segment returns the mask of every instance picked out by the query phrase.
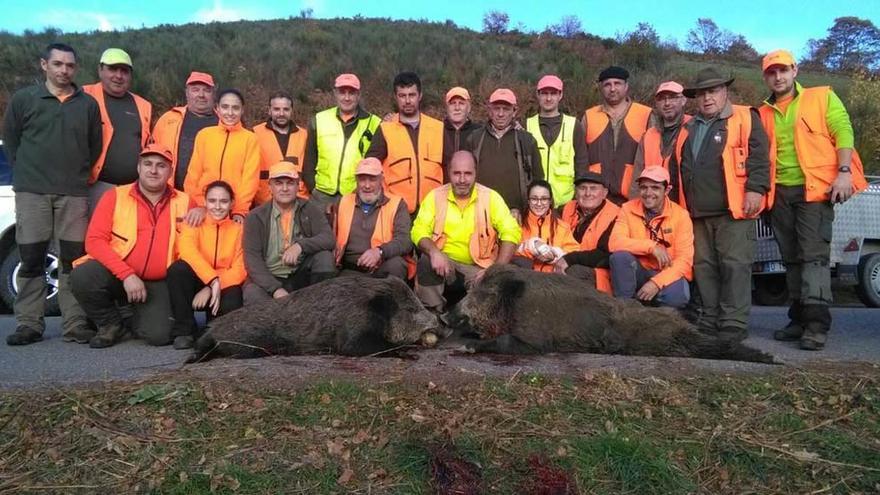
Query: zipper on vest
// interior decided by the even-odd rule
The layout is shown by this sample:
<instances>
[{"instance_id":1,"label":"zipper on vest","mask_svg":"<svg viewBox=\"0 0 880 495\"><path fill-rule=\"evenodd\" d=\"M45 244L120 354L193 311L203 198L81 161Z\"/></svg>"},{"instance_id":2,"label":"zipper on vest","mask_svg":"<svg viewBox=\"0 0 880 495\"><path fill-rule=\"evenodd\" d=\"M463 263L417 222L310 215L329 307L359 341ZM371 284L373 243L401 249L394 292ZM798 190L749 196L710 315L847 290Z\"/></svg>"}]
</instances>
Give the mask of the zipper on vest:
<instances>
[{"instance_id":1,"label":"zipper on vest","mask_svg":"<svg viewBox=\"0 0 880 495\"><path fill-rule=\"evenodd\" d=\"M152 224L150 241L148 247L147 255L145 260L143 269L141 273L144 275L150 259L152 254L152 248L154 243L155 235L157 227L158 217L154 207L149 209L153 220ZM169 249L172 249L172 246L169 246Z\"/></svg>"},{"instance_id":2,"label":"zipper on vest","mask_svg":"<svg viewBox=\"0 0 880 495\"><path fill-rule=\"evenodd\" d=\"M219 233L220 227L219 222L217 225L216 223L215 245L214 258L212 266L216 271L217 265L217 261L219 245Z\"/></svg>"},{"instance_id":3,"label":"zipper on vest","mask_svg":"<svg viewBox=\"0 0 880 495\"><path fill-rule=\"evenodd\" d=\"M226 136L223 148L221 152L221 157L219 171L219 176L220 180L223 180L223 167L225 156L225 152L227 148L229 137L232 131L226 130Z\"/></svg>"},{"instance_id":4,"label":"zipper on vest","mask_svg":"<svg viewBox=\"0 0 880 495\"><path fill-rule=\"evenodd\" d=\"M341 174L346 152L348 140L354 135L357 129L357 125L355 122L355 128L349 136L345 136L345 130L343 125L343 137L344 137L341 156L339 161L337 173L337 181L336 189L333 194L341 193Z\"/></svg>"},{"instance_id":5,"label":"zipper on vest","mask_svg":"<svg viewBox=\"0 0 880 495\"><path fill-rule=\"evenodd\" d=\"M413 146L416 160L416 181L415 204L416 202L415 210L418 211L420 204L421 170L421 166L419 153L418 146ZM418 133L419 134L422 127L420 122Z\"/></svg>"}]
</instances>

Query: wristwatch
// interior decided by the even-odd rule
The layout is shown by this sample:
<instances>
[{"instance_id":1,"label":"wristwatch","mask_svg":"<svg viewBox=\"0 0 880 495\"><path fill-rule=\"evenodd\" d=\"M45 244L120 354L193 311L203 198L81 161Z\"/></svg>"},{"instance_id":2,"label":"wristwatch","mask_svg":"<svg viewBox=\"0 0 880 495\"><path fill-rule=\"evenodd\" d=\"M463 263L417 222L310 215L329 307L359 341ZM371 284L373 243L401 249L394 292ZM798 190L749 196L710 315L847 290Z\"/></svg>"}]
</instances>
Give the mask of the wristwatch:
<instances>
[{"instance_id":1,"label":"wristwatch","mask_svg":"<svg viewBox=\"0 0 880 495\"><path fill-rule=\"evenodd\" d=\"M378 250L380 254L380 259L384 259L384 252L381 247L377 247Z\"/></svg>"},{"instance_id":2,"label":"wristwatch","mask_svg":"<svg viewBox=\"0 0 880 495\"><path fill-rule=\"evenodd\" d=\"M845 166L841 166L838 168L838 172L841 173L851 173L851 169L850 166L846 165Z\"/></svg>"}]
</instances>

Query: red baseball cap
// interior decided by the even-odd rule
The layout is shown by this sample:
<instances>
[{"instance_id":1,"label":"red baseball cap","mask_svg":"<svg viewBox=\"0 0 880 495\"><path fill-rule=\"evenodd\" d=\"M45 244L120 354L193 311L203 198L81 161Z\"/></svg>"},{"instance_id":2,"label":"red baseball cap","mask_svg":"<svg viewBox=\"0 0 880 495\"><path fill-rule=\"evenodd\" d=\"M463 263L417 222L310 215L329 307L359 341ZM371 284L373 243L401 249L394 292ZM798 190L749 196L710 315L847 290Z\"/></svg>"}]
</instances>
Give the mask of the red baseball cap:
<instances>
[{"instance_id":1,"label":"red baseball cap","mask_svg":"<svg viewBox=\"0 0 880 495\"><path fill-rule=\"evenodd\" d=\"M151 155L158 155L162 157L170 163L173 162L173 156L170 150L160 144L156 143L150 143L145 147L143 148L139 155L140 157Z\"/></svg>"},{"instance_id":2,"label":"red baseball cap","mask_svg":"<svg viewBox=\"0 0 880 495\"><path fill-rule=\"evenodd\" d=\"M510 89L504 88L499 88L494 91L491 95L489 99L489 103L504 102L514 106L517 105L517 100L515 94Z\"/></svg>"},{"instance_id":3,"label":"red baseball cap","mask_svg":"<svg viewBox=\"0 0 880 495\"><path fill-rule=\"evenodd\" d=\"M281 161L272 165L269 170L269 179L273 179L277 178L286 177L293 179L299 179L300 177L298 172L294 164L288 161Z\"/></svg>"},{"instance_id":4,"label":"red baseball cap","mask_svg":"<svg viewBox=\"0 0 880 495\"><path fill-rule=\"evenodd\" d=\"M462 87L457 86L450 89L446 94L445 99L446 103L448 103L455 97L459 97L469 102L471 98L467 89Z\"/></svg>"},{"instance_id":5,"label":"red baseball cap","mask_svg":"<svg viewBox=\"0 0 880 495\"><path fill-rule=\"evenodd\" d=\"M667 81L660 84L655 92L655 96L661 94L659 93L668 92L676 94L683 94L684 88L680 83L673 81Z\"/></svg>"},{"instance_id":6,"label":"red baseball cap","mask_svg":"<svg viewBox=\"0 0 880 495\"><path fill-rule=\"evenodd\" d=\"M340 75L335 79L334 88L348 87L352 88L356 90L361 90L361 84L358 77L356 75L349 73L345 73Z\"/></svg>"},{"instance_id":7,"label":"red baseball cap","mask_svg":"<svg viewBox=\"0 0 880 495\"><path fill-rule=\"evenodd\" d=\"M186 82L186 85L201 83L213 88L215 85L213 77L208 73L193 71L189 76Z\"/></svg>"},{"instance_id":8,"label":"red baseball cap","mask_svg":"<svg viewBox=\"0 0 880 495\"><path fill-rule=\"evenodd\" d=\"M547 88L554 89L560 92L564 91L563 90L563 82L560 78L555 75L545 75L538 81L537 86L537 91Z\"/></svg>"}]
</instances>

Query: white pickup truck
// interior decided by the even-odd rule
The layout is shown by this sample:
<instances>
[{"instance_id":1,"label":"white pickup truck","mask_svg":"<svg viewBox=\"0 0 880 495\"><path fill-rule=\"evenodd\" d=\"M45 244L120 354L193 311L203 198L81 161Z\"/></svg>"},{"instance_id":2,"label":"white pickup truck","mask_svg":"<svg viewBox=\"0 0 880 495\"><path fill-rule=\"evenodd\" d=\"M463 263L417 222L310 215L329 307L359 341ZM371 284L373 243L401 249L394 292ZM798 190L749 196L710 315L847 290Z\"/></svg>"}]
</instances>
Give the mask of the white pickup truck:
<instances>
[{"instance_id":1,"label":"white pickup truck","mask_svg":"<svg viewBox=\"0 0 880 495\"><path fill-rule=\"evenodd\" d=\"M20 265L20 259L15 239L15 205L14 194L12 190L12 170L8 163L4 152L3 141L0 139L0 299L11 311L17 290L16 276ZM49 287L46 304L46 314L51 317L60 314L57 298L59 263L54 246L46 259L46 270Z\"/></svg>"},{"instance_id":2,"label":"white pickup truck","mask_svg":"<svg viewBox=\"0 0 880 495\"><path fill-rule=\"evenodd\" d=\"M869 177L869 188L845 202L834 206L835 215L831 245L830 262L833 276L839 284L854 285L860 300L868 307L880 307L880 177ZM785 268L771 227L762 217L757 224L757 249L753 267L754 296L757 304L782 305L787 302L788 296L785 281Z\"/></svg>"}]
</instances>

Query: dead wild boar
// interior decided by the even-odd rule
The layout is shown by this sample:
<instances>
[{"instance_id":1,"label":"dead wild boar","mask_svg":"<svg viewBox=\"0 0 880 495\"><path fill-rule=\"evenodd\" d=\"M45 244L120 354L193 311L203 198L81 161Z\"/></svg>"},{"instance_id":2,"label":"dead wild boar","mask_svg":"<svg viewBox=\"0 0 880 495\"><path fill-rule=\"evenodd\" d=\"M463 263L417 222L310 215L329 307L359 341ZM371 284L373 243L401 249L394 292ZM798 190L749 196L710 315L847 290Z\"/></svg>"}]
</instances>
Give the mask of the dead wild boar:
<instances>
[{"instance_id":1,"label":"dead wild boar","mask_svg":"<svg viewBox=\"0 0 880 495\"><path fill-rule=\"evenodd\" d=\"M634 300L619 300L598 291L590 284L566 275L542 273L508 266L493 266L448 315L446 321L451 326L472 331L482 339L468 346L474 351L507 354L529 354L555 352L578 352L648 356L669 356L735 360L774 363L774 357L744 345L701 333L673 309L646 307Z\"/></svg>"},{"instance_id":2,"label":"dead wild boar","mask_svg":"<svg viewBox=\"0 0 880 495\"><path fill-rule=\"evenodd\" d=\"M424 308L405 282L395 277L380 279L365 277L342 277L325 281L299 290L284 298L248 306L213 320L204 334L196 342L188 363L215 357L254 358L270 355L293 355L330 353L355 356L376 354L399 346L421 342L429 346L439 336L446 337L451 331L442 326L436 316Z\"/></svg>"}]
</instances>

